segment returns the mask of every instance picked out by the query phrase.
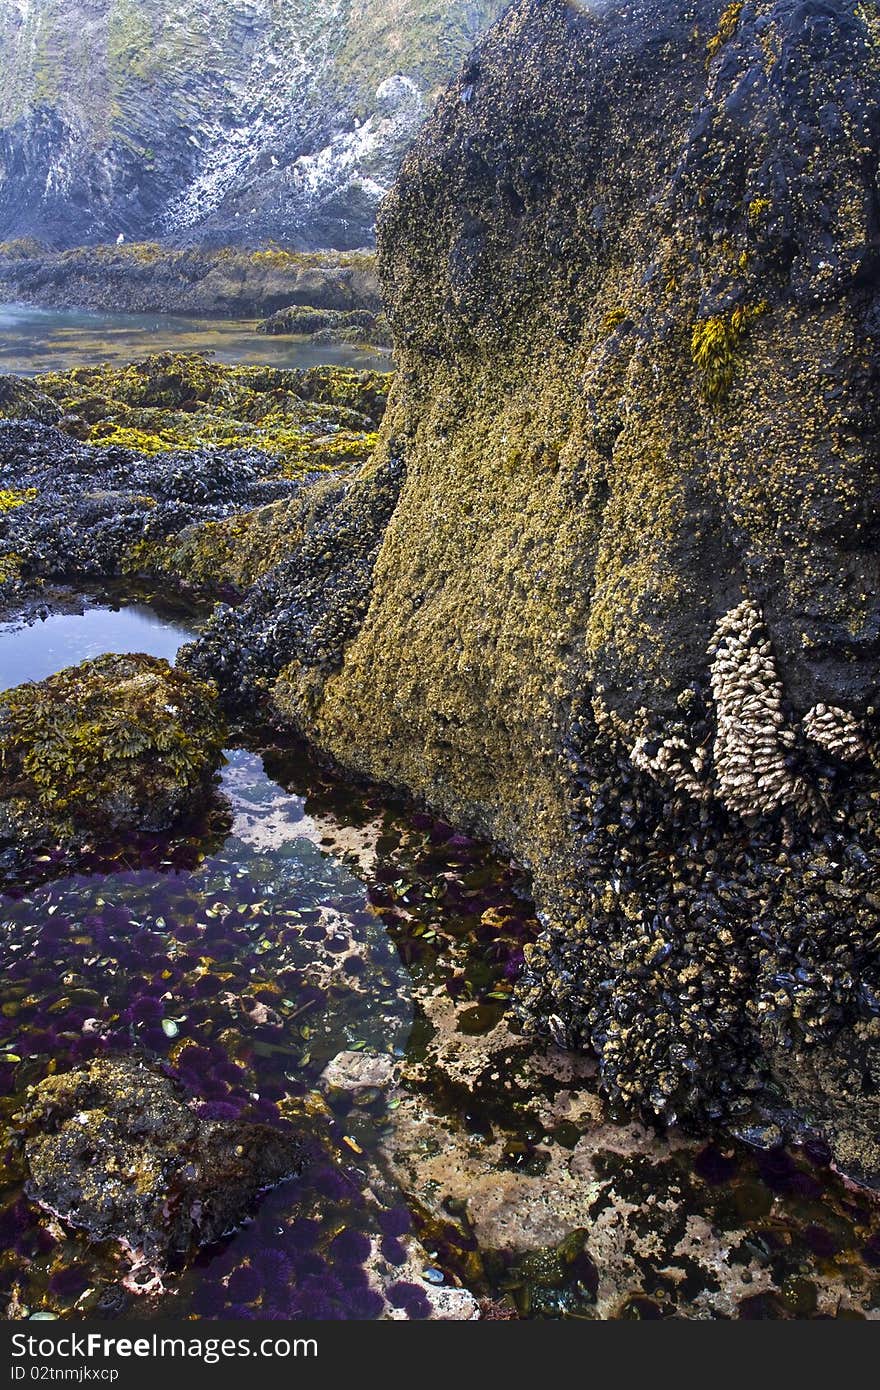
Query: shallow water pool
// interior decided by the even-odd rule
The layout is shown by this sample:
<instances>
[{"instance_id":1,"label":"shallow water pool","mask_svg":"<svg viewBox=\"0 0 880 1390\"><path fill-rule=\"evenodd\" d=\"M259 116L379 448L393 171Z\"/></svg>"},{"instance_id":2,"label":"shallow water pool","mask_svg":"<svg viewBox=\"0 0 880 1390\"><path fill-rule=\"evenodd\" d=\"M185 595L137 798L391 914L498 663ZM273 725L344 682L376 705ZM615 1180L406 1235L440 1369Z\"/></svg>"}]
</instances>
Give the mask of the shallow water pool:
<instances>
[{"instance_id":1,"label":"shallow water pool","mask_svg":"<svg viewBox=\"0 0 880 1390\"><path fill-rule=\"evenodd\" d=\"M489 1317L758 1318L880 1316L880 1223L876 1204L835 1177L822 1144L757 1152L731 1139L658 1132L608 1110L593 1061L519 1036L508 1005L525 948L539 930L523 873L479 843L374 788L348 787L321 768L304 748L253 731L253 746L229 748L222 776L223 810L170 836L142 835L96 847L72 873L48 851L30 874L0 886L0 1116L13 1122L30 1085L96 1057L135 1056L175 1077L191 1105L206 1117L251 1119L308 1131L314 1155L304 1174L264 1194L249 1220L223 1240L157 1269L111 1242L93 1242L27 1199L21 1150L12 1138L0 1169L0 1302L9 1318L156 1316L347 1319L472 1315L476 1296ZM97 637L162 642L169 657L195 624L139 603L0 634L23 679L96 652ZM38 639L56 632L51 653Z\"/></svg>"},{"instance_id":2,"label":"shallow water pool","mask_svg":"<svg viewBox=\"0 0 880 1390\"><path fill-rule=\"evenodd\" d=\"M76 613L51 613L45 618L30 624L0 623L0 690L28 681L38 681L65 668L110 652L121 654L143 653L173 662L181 645L191 640L195 632L194 624L160 618L147 604L135 603L118 608L95 606Z\"/></svg>"},{"instance_id":3,"label":"shallow water pool","mask_svg":"<svg viewBox=\"0 0 880 1390\"><path fill-rule=\"evenodd\" d=\"M305 369L324 364L362 369L391 370L390 354L343 344L315 344L302 337L257 334L255 321L202 319L162 314L124 314L73 309L59 310L12 304L0 304L0 372L30 376L105 362L122 364L155 352L196 352L213 354L221 363L256 364L285 368Z\"/></svg>"}]
</instances>

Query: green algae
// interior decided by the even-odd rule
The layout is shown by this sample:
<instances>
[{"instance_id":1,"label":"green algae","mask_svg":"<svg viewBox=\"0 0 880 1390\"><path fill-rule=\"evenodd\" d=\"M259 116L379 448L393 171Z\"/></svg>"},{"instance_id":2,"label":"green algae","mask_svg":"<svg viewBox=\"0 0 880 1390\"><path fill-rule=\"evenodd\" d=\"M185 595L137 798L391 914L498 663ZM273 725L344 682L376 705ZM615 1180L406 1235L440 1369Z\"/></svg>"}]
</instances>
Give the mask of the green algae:
<instances>
[{"instance_id":1,"label":"green algae","mask_svg":"<svg viewBox=\"0 0 880 1390\"><path fill-rule=\"evenodd\" d=\"M377 445L376 425L387 398L389 376L377 372L359 373L347 368L321 367L301 371L251 366L225 366L199 354L162 353L125 366L80 367L37 377L34 389L58 408L60 428L90 443L124 446L149 455L173 449L255 448L267 453L267 475L293 477L315 471L330 471L362 463ZM8 412L0 396L0 416Z\"/></svg>"},{"instance_id":2,"label":"green algae","mask_svg":"<svg viewBox=\"0 0 880 1390\"><path fill-rule=\"evenodd\" d=\"M168 662L145 656L105 656L60 672L39 683L28 683L0 693L0 839L14 834L30 842L79 841L124 828L163 828L206 802L220 758L225 732L213 688L169 667Z\"/></svg>"},{"instance_id":3,"label":"green algae","mask_svg":"<svg viewBox=\"0 0 880 1390\"><path fill-rule=\"evenodd\" d=\"M738 306L727 315L714 315L695 324L691 334L691 354L694 365L702 375L704 392L708 400L719 402L726 399L732 387L741 341L753 321L766 311L767 305L763 303L755 306ZM752 221L753 203L748 210Z\"/></svg>"},{"instance_id":4,"label":"green algae","mask_svg":"<svg viewBox=\"0 0 880 1390\"><path fill-rule=\"evenodd\" d=\"M0 514L14 510L25 505L37 496L37 491L33 488L22 489L10 488L0 489Z\"/></svg>"},{"instance_id":5,"label":"green algae","mask_svg":"<svg viewBox=\"0 0 880 1390\"><path fill-rule=\"evenodd\" d=\"M725 8L720 17L716 33L711 37L706 46L707 60L711 61L731 38L736 33L744 6L743 0L735 0Z\"/></svg>"}]
</instances>

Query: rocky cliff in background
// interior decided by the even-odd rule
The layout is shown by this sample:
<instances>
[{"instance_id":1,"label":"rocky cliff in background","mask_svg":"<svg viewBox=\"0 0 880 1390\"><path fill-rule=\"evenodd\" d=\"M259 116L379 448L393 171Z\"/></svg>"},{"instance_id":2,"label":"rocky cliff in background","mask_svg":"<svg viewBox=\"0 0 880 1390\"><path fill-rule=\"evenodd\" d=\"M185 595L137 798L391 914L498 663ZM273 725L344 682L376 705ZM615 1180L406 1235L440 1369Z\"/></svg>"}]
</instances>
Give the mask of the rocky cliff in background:
<instances>
[{"instance_id":1,"label":"rocky cliff in background","mask_svg":"<svg viewBox=\"0 0 880 1390\"><path fill-rule=\"evenodd\" d=\"M200 0L0 0L0 239L33 235L59 248L125 236L253 245L278 237L288 246L354 248L371 242L376 207L435 97L480 33L503 11L502 0Z\"/></svg>"},{"instance_id":2,"label":"rocky cliff in background","mask_svg":"<svg viewBox=\"0 0 880 1390\"><path fill-rule=\"evenodd\" d=\"M400 368L378 453L356 485L312 513L290 559L260 581L243 607L216 616L191 659L245 702L269 688L275 707L349 767L410 789L457 823L492 836L531 868L546 927L518 989L523 1022L566 1045L596 1050L607 1092L659 1115L722 1121L767 1146L806 1124L824 1131L847 1173L880 1181L880 802L877 705L880 590L877 387L880 26L876 8L843 0L756 0L722 9L714 0L645 0L600 12L561 0L519 0L469 61L410 152L380 223L380 253Z\"/></svg>"}]
</instances>

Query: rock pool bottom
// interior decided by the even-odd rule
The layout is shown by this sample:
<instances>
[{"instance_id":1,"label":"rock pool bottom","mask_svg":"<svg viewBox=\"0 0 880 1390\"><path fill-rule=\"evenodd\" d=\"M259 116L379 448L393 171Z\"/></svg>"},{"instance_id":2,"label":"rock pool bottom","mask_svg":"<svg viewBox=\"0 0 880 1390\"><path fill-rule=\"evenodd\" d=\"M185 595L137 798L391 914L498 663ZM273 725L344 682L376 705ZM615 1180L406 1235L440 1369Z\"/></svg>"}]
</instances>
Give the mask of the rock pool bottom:
<instances>
[{"instance_id":1,"label":"rock pool bottom","mask_svg":"<svg viewBox=\"0 0 880 1390\"><path fill-rule=\"evenodd\" d=\"M506 1007L525 944L538 930L522 875L479 844L375 791L344 787L317 767L303 748L280 746L254 732L253 747L232 749L222 778L229 816L181 835L103 847L77 876L58 877L50 856L0 895L0 1087L4 1117L15 1115L28 1088L50 1074L99 1056L134 1056L162 1065L203 1115L311 1126L317 1148L304 1174L264 1194L248 1222L217 1245L158 1270L111 1242L94 1243L28 1199L22 1153L14 1138L5 1151L0 1211L0 1287L9 1317L224 1316L257 1318L492 1317L870 1317L880 1316L880 1221L874 1200L847 1189L830 1170L824 1147L754 1149L650 1130L606 1110L592 1063L518 1036ZM66 661L93 654L94 623L70 613L54 629ZM171 648L192 629L140 609L138 619ZM119 641L125 616L103 617Z\"/></svg>"}]
</instances>

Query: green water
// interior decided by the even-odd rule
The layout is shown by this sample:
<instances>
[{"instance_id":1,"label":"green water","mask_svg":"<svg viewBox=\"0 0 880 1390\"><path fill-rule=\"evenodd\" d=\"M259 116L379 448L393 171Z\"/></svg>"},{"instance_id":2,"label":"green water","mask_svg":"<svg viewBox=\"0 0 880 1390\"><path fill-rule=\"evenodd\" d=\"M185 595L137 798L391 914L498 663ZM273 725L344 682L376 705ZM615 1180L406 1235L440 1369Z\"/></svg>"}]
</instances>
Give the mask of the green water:
<instances>
[{"instance_id":1,"label":"green water","mask_svg":"<svg viewBox=\"0 0 880 1390\"><path fill-rule=\"evenodd\" d=\"M34 375L104 362L125 363L151 353L171 351L210 353L223 363L269 365L281 368L304 369L327 364L363 369L390 370L390 355L347 345L315 344L302 337L262 335L256 332L256 321L201 319L159 314L130 314L48 309L0 303L0 373Z\"/></svg>"}]
</instances>

